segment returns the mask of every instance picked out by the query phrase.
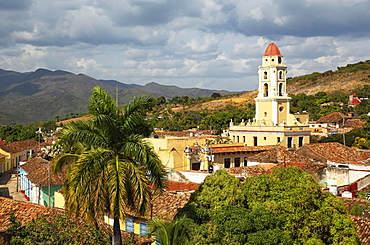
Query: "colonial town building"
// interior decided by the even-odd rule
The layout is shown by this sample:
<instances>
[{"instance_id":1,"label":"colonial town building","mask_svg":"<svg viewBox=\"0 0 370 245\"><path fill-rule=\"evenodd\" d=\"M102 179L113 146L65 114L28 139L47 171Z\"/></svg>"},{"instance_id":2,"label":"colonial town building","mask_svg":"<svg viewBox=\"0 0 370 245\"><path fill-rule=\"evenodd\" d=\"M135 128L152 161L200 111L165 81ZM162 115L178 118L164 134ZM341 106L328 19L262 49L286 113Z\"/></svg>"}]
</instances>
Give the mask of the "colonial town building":
<instances>
[{"instance_id":1,"label":"colonial town building","mask_svg":"<svg viewBox=\"0 0 370 245\"><path fill-rule=\"evenodd\" d=\"M259 83L258 94L255 99L256 105L256 114L254 119L247 122L242 121L239 125L235 125L231 120L228 132L232 141L236 143L243 143L248 146L281 145L290 148L297 148L309 142L310 131L308 121L308 114L290 114L290 98L286 91L286 82L287 66L283 64L283 58L278 47L272 42L267 48L262 59L262 64L259 68Z\"/></svg>"}]
</instances>

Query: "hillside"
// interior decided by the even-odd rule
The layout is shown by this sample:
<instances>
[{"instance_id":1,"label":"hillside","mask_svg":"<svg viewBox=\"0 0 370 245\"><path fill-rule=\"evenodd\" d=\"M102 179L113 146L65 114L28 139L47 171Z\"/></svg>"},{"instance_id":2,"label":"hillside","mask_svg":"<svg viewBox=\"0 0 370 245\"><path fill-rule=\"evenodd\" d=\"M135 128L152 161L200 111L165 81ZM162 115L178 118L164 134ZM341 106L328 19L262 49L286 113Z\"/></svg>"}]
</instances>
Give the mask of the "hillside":
<instances>
[{"instance_id":1,"label":"hillside","mask_svg":"<svg viewBox=\"0 0 370 245\"><path fill-rule=\"evenodd\" d=\"M319 92L324 92L328 94L334 94L339 93L350 94L353 89L357 87L362 87L365 85L370 85L370 61L365 61L354 64L350 64L344 67L338 67L338 70L321 73L317 72L310 74L287 79L287 93L297 95L299 94L314 95ZM190 106L185 109L189 110L200 111L206 109L212 111L220 111L221 108L228 105L232 105L238 108L244 107L246 103L250 103L255 104L254 99L257 95L257 90L242 93L226 98L222 98L194 106ZM177 111L182 108L176 108L173 110Z\"/></svg>"},{"instance_id":2,"label":"hillside","mask_svg":"<svg viewBox=\"0 0 370 245\"><path fill-rule=\"evenodd\" d=\"M125 84L112 80L98 80L82 74L77 75L66 71L52 71L44 69L39 69L33 72L20 73L13 71L0 70L0 105L2 109L0 116L0 124L5 125L20 124L24 125L53 119L57 116L63 117L67 114L72 113L81 113L87 111L87 102L91 95L92 88L96 86L100 86L114 97L118 85L119 104L124 105L134 97L142 94L153 95L154 97L163 96L170 98L180 95L185 95L191 97L204 97L209 96L215 92L222 94L231 94L227 91L221 91L193 88L195 89L184 89L174 86L168 86L152 83L144 86L132 84Z\"/></svg>"}]
</instances>

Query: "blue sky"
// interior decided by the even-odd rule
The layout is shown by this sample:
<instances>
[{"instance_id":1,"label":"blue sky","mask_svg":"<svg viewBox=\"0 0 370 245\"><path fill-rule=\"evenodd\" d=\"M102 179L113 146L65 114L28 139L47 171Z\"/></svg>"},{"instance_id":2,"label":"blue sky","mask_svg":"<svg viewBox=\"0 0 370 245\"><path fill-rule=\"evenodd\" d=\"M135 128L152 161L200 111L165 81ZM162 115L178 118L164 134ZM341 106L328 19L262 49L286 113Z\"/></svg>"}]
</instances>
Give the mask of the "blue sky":
<instances>
[{"instance_id":1,"label":"blue sky","mask_svg":"<svg viewBox=\"0 0 370 245\"><path fill-rule=\"evenodd\" d=\"M66 70L77 74L82 73L98 79L112 79L126 83L144 84L155 81L161 84L235 91L256 90L258 82L257 73L263 53L270 42L274 42L280 49L288 69L288 76L295 76L336 69L347 64L370 59L370 1L364 0L214 0L0 0L0 69L24 72L44 68L52 70Z\"/></svg>"}]
</instances>

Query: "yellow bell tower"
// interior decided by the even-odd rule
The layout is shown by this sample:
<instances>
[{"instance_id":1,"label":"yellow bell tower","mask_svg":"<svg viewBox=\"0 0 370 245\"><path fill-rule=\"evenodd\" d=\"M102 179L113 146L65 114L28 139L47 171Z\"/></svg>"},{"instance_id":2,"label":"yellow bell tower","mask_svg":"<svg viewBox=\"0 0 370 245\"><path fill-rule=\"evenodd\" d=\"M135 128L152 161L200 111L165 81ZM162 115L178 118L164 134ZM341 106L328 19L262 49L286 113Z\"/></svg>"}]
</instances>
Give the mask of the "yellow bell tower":
<instances>
[{"instance_id":1,"label":"yellow bell tower","mask_svg":"<svg viewBox=\"0 0 370 245\"><path fill-rule=\"evenodd\" d=\"M259 92L257 98L255 98L256 104L256 121L259 121L264 124L275 125L283 125L289 123L288 121L290 108L289 107L289 102L291 98L287 96L286 89L286 72L287 66L283 65L283 58L277 46L272 42L267 48L262 59L262 64L259 68Z\"/></svg>"},{"instance_id":2,"label":"yellow bell tower","mask_svg":"<svg viewBox=\"0 0 370 245\"><path fill-rule=\"evenodd\" d=\"M283 64L283 58L278 47L272 42L267 48L262 58L262 64L259 68L258 72L259 76L259 81L258 94L255 99L256 105L256 114L254 119L247 122L242 121L239 125L235 125L231 120L228 132L231 141L237 143L243 143L248 146L278 145L282 145L288 148L297 148L309 142L310 132L308 128L308 114L290 114L290 98L286 91L286 82L287 66Z\"/></svg>"}]
</instances>

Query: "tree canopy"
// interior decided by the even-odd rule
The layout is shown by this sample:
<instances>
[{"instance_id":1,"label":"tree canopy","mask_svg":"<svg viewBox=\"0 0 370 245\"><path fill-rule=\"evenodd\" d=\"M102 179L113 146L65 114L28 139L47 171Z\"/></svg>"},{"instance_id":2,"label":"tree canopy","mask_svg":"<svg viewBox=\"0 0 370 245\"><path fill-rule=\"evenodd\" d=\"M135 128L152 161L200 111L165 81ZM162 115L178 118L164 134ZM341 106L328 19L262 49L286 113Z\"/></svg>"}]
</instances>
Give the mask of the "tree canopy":
<instances>
[{"instance_id":1,"label":"tree canopy","mask_svg":"<svg viewBox=\"0 0 370 245\"><path fill-rule=\"evenodd\" d=\"M353 223L347 215L343 202L337 199L332 194L323 194L320 187L310 175L295 167L275 169L273 174L247 178L243 183L220 169L213 175L208 176L205 180L193 194L189 203L180 211L179 215L184 215L195 223L188 244L322 244L360 244Z\"/></svg>"}]
</instances>

